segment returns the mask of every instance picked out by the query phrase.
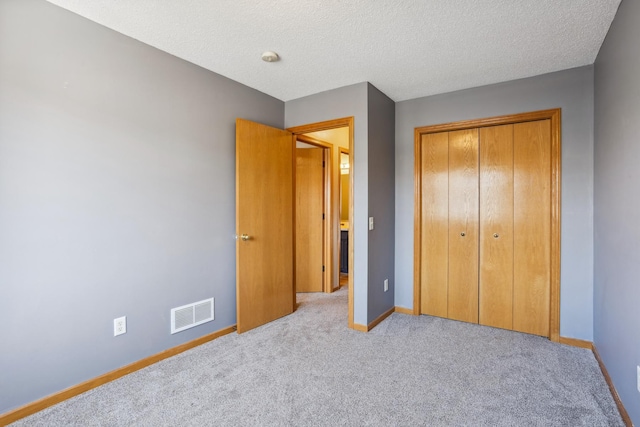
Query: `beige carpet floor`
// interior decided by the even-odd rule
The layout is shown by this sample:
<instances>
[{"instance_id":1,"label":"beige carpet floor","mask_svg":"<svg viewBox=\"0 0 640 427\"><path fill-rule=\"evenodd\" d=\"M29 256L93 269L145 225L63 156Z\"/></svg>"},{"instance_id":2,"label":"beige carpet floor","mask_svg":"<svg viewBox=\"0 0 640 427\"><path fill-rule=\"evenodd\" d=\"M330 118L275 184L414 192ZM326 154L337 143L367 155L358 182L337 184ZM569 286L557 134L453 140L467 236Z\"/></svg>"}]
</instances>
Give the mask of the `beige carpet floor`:
<instances>
[{"instance_id":1,"label":"beige carpet floor","mask_svg":"<svg viewBox=\"0 0 640 427\"><path fill-rule=\"evenodd\" d=\"M231 334L124 377L17 422L16 426L623 426L622 421L595 359L590 351L553 343L544 338L432 317L393 314L368 334L347 329L347 292L345 288L331 294L299 294L299 309L293 314L241 335Z\"/></svg>"}]
</instances>

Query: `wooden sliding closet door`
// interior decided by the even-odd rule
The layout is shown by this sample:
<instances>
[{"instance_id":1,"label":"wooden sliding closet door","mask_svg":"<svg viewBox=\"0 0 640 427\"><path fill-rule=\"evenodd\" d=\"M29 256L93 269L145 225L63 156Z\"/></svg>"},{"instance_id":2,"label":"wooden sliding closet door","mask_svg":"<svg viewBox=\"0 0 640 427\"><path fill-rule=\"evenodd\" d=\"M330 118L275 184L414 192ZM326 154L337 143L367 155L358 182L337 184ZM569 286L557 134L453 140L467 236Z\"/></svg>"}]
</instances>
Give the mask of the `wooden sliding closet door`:
<instances>
[{"instance_id":1,"label":"wooden sliding closet door","mask_svg":"<svg viewBox=\"0 0 640 427\"><path fill-rule=\"evenodd\" d=\"M421 245L423 249L421 272L423 286L421 294L421 313L474 323L478 323L478 129L460 131L423 134L421 143L422 219Z\"/></svg>"},{"instance_id":2,"label":"wooden sliding closet door","mask_svg":"<svg viewBox=\"0 0 640 427\"><path fill-rule=\"evenodd\" d=\"M551 135L550 119L514 124L514 297L514 311L513 330L538 335L549 336L549 316L551 269Z\"/></svg>"},{"instance_id":3,"label":"wooden sliding closet door","mask_svg":"<svg viewBox=\"0 0 640 427\"><path fill-rule=\"evenodd\" d=\"M479 324L508 329L513 329L513 289L514 235L513 231L514 191L513 124L480 128L480 260L479 297Z\"/></svg>"},{"instance_id":4,"label":"wooden sliding closet door","mask_svg":"<svg viewBox=\"0 0 640 427\"><path fill-rule=\"evenodd\" d=\"M423 255L421 266L422 288L420 313L447 318L448 292L448 263L449 251L448 242L449 228L448 224L449 218L448 192L449 188L449 139L448 132L421 135L421 174L422 180L421 197L422 201L421 210L422 225L421 244Z\"/></svg>"},{"instance_id":5,"label":"wooden sliding closet door","mask_svg":"<svg viewBox=\"0 0 640 427\"><path fill-rule=\"evenodd\" d=\"M419 313L549 337L557 341L559 337L559 279L560 109L422 127L416 129L416 218L416 279L414 283L415 307L419 300Z\"/></svg>"},{"instance_id":6,"label":"wooden sliding closet door","mask_svg":"<svg viewBox=\"0 0 640 427\"><path fill-rule=\"evenodd\" d=\"M448 318L474 323L478 323L478 208L478 129L471 129L461 131L449 132L449 191L448 198L449 208L448 295Z\"/></svg>"}]
</instances>

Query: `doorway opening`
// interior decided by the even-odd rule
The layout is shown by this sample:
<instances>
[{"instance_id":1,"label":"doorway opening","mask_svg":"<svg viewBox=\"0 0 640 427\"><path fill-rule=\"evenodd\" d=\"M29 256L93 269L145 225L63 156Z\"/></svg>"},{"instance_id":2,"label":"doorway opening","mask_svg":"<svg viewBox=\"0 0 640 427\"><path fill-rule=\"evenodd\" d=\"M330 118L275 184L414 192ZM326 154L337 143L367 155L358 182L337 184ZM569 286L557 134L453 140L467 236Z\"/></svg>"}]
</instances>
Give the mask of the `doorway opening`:
<instances>
[{"instance_id":1,"label":"doorway opening","mask_svg":"<svg viewBox=\"0 0 640 427\"><path fill-rule=\"evenodd\" d=\"M323 291L329 293L341 288L340 261L345 254L340 251L343 230L348 243L353 241L353 228L349 226L353 219L353 173L348 174L348 185L346 209L346 220L342 222L341 213L342 200L341 199L342 189L341 169L353 171L353 158L347 154L353 152L353 117L310 124L286 129L295 135L297 143L303 143L323 150L323 156L325 163L323 201L325 217L323 221L323 229L321 243L322 247L321 254L324 261L323 282ZM348 311L349 327L353 329L353 273L342 277L348 287ZM353 245L347 244L346 262L346 272L353 271ZM342 168L341 158L343 153L347 155L347 167Z\"/></svg>"},{"instance_id":2,"label":"doorway opening","mask_svg":"<svg viewBox=\"0 0 640 427\"><path fill-rule=\"evenodd\" d=\"M331 245L330 236L330 216L327 211L330 205L330 185L331 179L329 168L332 147L321 144L311 138L301 135L296 138L295 161L295 203L296 207L295 220L295 274L296 292L334 292L328 265L331 254L329 249Z\"/></svg>"},{"instance_id":3,"label":"doorway opening","mask_svg":"<svg viewBox=\"0 0 640 427\"><path fill-rule=\"evenodd\" d=\"M296 208L296 143L298 137L316 148L321 147L326 165L320 181L330 184L321 184L325 197L320 203L324 208L325 218L321 226L318 258L321 266L324 259L325 272L320 269L320 288L328 293L339 288L339 178L339 152L333 144L317 139L319 132L341 128L348 137L348 149L353 154L353 116L284 130L242 119L236 119L236 291L237 331L241 333L292 313L297 306L296 283ZM353 314L353 274L350 274L348 289L348 326L354 329ZM349 176L349 223L353 222L353 174ZM349 245L348 270L353 271L354 247ZM353 227L349 227L348 235L349 241L353 241ZM353 158L349 158L349 169L353 170Z\"/></svg>"}]
</instances>

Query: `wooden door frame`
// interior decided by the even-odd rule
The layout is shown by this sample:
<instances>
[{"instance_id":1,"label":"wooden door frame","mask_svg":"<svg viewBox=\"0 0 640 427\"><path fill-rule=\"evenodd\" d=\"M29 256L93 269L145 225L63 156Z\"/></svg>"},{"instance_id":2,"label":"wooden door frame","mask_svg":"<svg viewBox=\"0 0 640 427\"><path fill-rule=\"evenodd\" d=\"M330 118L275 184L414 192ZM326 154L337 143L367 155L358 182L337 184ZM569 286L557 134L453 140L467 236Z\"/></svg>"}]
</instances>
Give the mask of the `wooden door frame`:
<instances>
[{"instance_id":1,"label":"wooden door frame","mask_svg":"<svg viewBox=\"0 0 640 427\"><path fill-rule=\"evenodd\" d=\"M339 240L339 211L338 207L339 185L339 170L332 162L329 162L331 195L328 210L330 218L328 222L330 229L328 238L329 244L326 248L331 262L326 264L325 274L329 277L328 285L333 291L335 282L339 288L339 261L337 257ZM349 152L353 154L354 134L354 117L349 117L336 119L288 128L286 130L292 133L296 138L303 134L345 127L349 127ZM354 245L350 242L349 249L349 264L348 307L348 327L352 329L354 324L353 317L353 273ZM353 242L353 169L353 156L350 154L350 183L349 206L349 241ZM331 156L333 160L333 144L326 144L331 146Z\"/></svg>"},{"instance_id":2,"label":"wooden door frame","mask_svg":"<svg viewBox=\"0 0 640 427\"><path fill-rule=\"evenodd\" d=\"M345 154L349 156L349 199L348 203L349 211L348 222L349 220L348 241L349 254L353 243L351 235L352 222L352 218L351 214L352 210L351 200L351 193L353 188L352 173L351 167L352 167L350 151L349 149L342 147L338 147L338 165L340 166L341 155ZM338 181L339 191L338 200L339 204L338 213L338 225L341 221L340 211L342 203L342 186L341 169L339 166L338 171ZM350 280L352 269L350 261L348 261L348 280ZM339 252L338 263L338 282L340 281L340 254ZM338 247L340 247L341 233L341 228L338 233ZM338 288L341 285L338 283Z\"/></svg>"},{"instance_id":3,"label":"wooden door frame","mask_svg":"<svg viewBox=\"0 0 640 427\"><path fill-rule=\"evenodd\" d=\"M413 315L420 315L421 285L421 249L422 197L421 190L422 186L421 177L421 138L423 134L486 127L549 119L551 128L551 234L550 285L549 340L556 342L560 342L560 262L561 214L561 108L463 121L414 128L414 284Z\"/></svg>"}]
</instances>

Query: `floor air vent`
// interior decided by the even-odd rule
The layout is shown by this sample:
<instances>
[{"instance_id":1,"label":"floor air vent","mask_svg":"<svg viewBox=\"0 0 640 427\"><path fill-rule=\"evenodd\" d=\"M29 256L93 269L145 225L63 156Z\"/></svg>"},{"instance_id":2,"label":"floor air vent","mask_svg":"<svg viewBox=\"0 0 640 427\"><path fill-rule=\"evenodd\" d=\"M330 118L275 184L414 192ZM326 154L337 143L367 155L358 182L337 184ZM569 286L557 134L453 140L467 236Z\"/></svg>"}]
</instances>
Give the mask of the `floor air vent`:
<instances>
[{"instance_id":1,"label":"floor air vent","mask_svg":"<svg viewBox=\"0 0 640 427\"><path fill-rule=\"evenodd\" d=\"M173 334L188 329L204 323L214 320L214 298L208 299L171 309L171 334Z\"/></svg>"}]
</instances>

